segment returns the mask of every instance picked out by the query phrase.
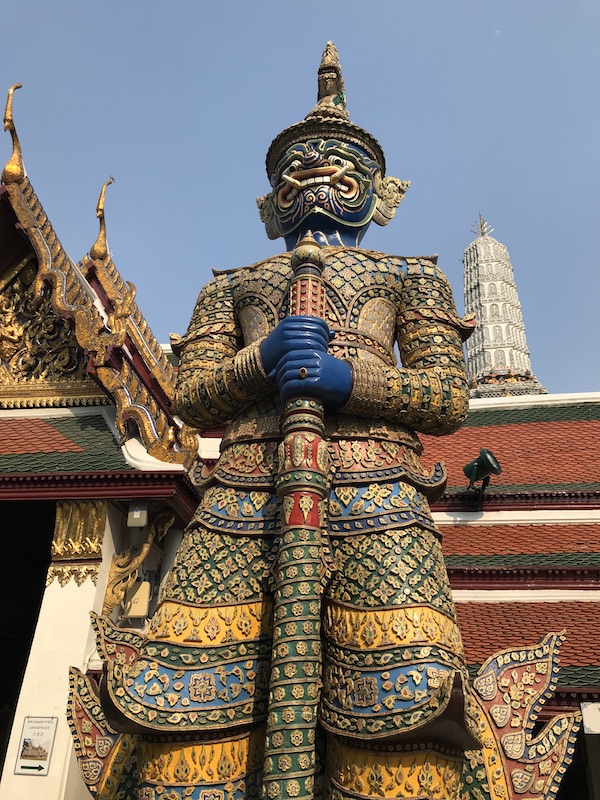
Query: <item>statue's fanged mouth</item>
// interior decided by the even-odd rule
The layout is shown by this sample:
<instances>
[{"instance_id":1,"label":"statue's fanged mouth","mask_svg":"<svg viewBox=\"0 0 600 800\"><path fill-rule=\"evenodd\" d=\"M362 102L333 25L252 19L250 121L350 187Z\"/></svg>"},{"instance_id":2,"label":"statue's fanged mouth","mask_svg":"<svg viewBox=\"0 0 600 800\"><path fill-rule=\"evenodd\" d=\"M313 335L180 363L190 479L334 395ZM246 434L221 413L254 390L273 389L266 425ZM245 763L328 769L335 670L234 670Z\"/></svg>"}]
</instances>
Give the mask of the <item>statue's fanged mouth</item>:
<instances>
[{"instance_id":1,"label":"statue's fanged mouth","mask_svg":"<svg viewBox=\"0 0 600 800\"><path fill-rule=\"evenodd\" d=\"M282 174L281 178L287 185L280 190L280 199L283 203L290 202L297 195L300 190L315 186L323 185L334 186L344 179L352 165L349 161L342 166L325 166L297 171L293 171L288 174ZM350 186L343 186L347 192Z\"/></svg>"}]
</instances>

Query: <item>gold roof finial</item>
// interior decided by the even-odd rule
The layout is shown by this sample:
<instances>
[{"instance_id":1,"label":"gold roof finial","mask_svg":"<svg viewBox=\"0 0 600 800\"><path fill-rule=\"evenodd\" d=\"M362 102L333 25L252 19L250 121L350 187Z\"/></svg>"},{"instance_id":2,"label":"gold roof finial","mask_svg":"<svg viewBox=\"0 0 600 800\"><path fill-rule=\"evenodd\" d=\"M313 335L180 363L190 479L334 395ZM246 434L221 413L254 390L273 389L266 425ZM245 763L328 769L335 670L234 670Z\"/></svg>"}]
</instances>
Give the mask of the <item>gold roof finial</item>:
<instances>
[{"instance_id":1,"label":"gold roof finial","mask_svg":"<svg viewBox=\"0 0 600 800\"><path fill-rule=\"evenodd\" d=\"M471 232L479 236L486 236L491 233L494 229L489 222L484 219L481 213L479 213L479 218L477 223L471 228Z\"/></svg>"},{"instance_id":2,"label":"gold roof finial","mask_svg":"<svg viewBox=\"0 0 600 800\"><path fill-rule=\"evenodd\" d=\"M100 227L98 236L94 244L90 250L90 259L104 261L109 255L108 251L106 229L105 217L104 213L106 190L108 186L114 183L114 179L111 175L108 180L104 183L101 189L96 209L96 215L99 220Z\"/></svg>"},{"instance_id":3,"label":"gold roof finial","mask_svg":"<svg viewBox=\"0 0 600 800\"><path fill-rule=\"evenodd\" d=\"M20 144L14 124L12 109L14 91L22 87L22 83L18 83L13 85L9 88L8 93L4 116L4 130L10 131L13 145L13 152L2 173L2 181L5 183L21 182L25 176L25 172Z\"/></svg>"}]
</instances>

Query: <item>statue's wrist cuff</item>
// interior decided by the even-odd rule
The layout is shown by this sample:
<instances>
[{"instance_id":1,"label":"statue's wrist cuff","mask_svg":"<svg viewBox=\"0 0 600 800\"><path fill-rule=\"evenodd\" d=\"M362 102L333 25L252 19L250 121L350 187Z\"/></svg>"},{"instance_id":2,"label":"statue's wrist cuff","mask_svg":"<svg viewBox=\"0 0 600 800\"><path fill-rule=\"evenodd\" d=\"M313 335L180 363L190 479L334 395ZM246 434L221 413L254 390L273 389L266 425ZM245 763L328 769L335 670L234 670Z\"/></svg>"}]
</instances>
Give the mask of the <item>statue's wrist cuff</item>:
<instances>
[{"instance_id":1,"label":"statue's wrist cuff","mask_svg":"<svg viewBox=\"0 0 600 800\"><path fill-rule=\"evenodd\" d=\"M246 385L251 384L254 389L264 386L270 386L271 384L264 369L260 353L260 346L265 337L257 340L237 353L234 359L234 373L237 381L242 385Z\"/></svg>"},{"instance_id":2,"label":"statue's wrist cuff","mask_svg":"<svg viewBox=\"0 0 600 800\"><path fill-rule=\"evenodd\" d=\"M387 394L387 382L385 374L380 365L370 361L357 359L348 362L351 368L353 382L351 394L349 401L343 408L344 413L355 414L359 416L379 415L386 406Z\"/></svg>"}]
</instances>

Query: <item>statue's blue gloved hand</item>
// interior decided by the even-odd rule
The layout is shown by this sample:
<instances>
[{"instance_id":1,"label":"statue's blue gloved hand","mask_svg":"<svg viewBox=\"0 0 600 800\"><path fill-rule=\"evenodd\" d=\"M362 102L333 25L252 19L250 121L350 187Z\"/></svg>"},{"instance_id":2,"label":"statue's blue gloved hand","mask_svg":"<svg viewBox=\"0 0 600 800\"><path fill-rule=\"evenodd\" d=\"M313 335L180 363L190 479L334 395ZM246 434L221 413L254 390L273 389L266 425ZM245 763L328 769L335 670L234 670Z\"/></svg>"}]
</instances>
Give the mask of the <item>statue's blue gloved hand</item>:
<instances>
[{"instance_id":1,"label":"statue's blue gloved hand","mask_svg":"<svg viewBox=\"0 0 600 800\"><path fill-rule=\"evenodd\" d=\"M352 387L352 372L349 364L331 355L317 350L306 349L292 352L283 357L277 365L276 376L281 399L284 402L295 397L311 397L319 400L328 408L336 410L344 406L350 398Z\"/></svg>"},{"instance_id":2,"label":"statue's blue gloved hand","mask_svg":"<svg viewBox=\"0 0 600 800\"><path fill-rule=\"evenodd\" d=\"M308 349L325 353L332 334L324 320L315 317L299 316L291 316L284 319L266 338L260 346L260 353L265 371L269 377L275 377L275 370L280 360L290 352Z\"/></svg>"}]
</instances>

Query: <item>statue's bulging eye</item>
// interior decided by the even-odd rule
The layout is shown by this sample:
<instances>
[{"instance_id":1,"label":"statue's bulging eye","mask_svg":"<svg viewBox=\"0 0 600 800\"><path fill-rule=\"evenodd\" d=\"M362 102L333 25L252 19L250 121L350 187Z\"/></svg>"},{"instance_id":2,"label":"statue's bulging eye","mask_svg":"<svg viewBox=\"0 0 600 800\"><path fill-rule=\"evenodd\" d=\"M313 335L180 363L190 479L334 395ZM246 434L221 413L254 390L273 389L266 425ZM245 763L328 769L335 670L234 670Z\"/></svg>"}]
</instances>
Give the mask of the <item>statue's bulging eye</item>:
<instances>
[{"instance_id":1,"label":"statue's bulging eye","mask_svg":"<svg viewBox=\"0 0 600 800\"><path fill-rule=\"evenodd\" d=\"M328 160L331 166L341 167L345 165L347 163L346 160L336 155L331 155Z\"/></svg>"}]
</instances>

